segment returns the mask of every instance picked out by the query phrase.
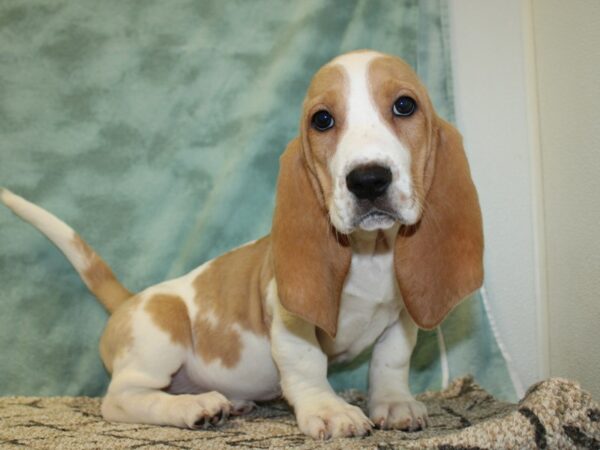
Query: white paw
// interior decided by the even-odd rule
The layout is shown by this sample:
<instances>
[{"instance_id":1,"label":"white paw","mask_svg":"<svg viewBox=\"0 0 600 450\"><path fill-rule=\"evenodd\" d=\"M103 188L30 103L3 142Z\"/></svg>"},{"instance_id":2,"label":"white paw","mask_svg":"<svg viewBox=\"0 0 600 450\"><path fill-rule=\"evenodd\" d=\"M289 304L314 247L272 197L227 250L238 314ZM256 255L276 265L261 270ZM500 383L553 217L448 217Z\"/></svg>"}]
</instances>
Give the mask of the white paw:
<instances>
[{"instance_id":1,"label":"white paw","mask_svg":"<svg viewBox=\"0 0 600 450\"><path fill-rule=\"evenodd\" d=\"M349 404L337 397L333 396L329 396L323 399L308 400L304 401L295 408L298 425L302 432L314 438L323 440L331 438L357 436L362 436L370 433L373 425L365 415L360 408Z\"/></svg>"},{"instance_id":2,"label":"white paw","mask_svg":"<svg viewBox=\"0 0 600 450\"><path fill-rule=\"evenodd\" d=\"M214 391L196 395L176 395L171 399L170 412L176 418L175 422L180 424L180 426L196 429L201 428L206 428L212 425L220 425L230 414L232 407L231 403L220 393Z\"/></svg>"},{"instance_id":3,"label":"white paw","mask_svg":"<svg viewBox=\"0 0 600 450\"><path fill-rule=\"evenodd\" d=\"M377 428L384 429L397 429L409 431L414 431L426 428L427 424L427 410L424 404L410 397L404 399L369 402L370 417Z\"/></svg>"}]
</instances>

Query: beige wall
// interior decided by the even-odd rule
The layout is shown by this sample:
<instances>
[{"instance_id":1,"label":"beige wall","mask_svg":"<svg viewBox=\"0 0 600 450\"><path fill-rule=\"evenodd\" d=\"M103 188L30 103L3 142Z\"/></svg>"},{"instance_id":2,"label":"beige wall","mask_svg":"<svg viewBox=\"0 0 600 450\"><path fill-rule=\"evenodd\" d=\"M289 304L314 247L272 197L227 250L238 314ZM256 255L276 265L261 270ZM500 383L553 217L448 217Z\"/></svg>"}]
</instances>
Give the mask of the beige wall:
<instances>
[{"instance_id":1,"label":"beige wall","mask_svg":"<svg viewBox=\"0 0 600 450\"><path fill-rule=\"evenodd\" d=\"M537 155L532 153L531 136L537 133L537 128L530 126L529 108L531 93L529 78L534 79L535 74L529 66L527 56L529 48L524 44L532 39L523 22L523 0L450 0L450 29L456 113L458 126L463 136L473 175L479 194L484 219L485 245L485 284L493 318L497 324L499 336L512 360L515 385L519 394L524 393L522 388L548 376L546 351L547 337L547 321L544 309L543 282L541 278L539 250L543 247L543 234L536 225L542 216L541 183L534 183L534 173L539 167Z\"/></svg>"},{"instance_id":2,"label":"beige wall","mask_svg":"<svg viewBox=\"0 0 600 450\"><path fill-rule=\"evenodd\" d=\"M600 399L600 0L533 0L533 34L535 49L542 175L544 194L544 218L546 253L550 375L577 379Z\"/></svg>"},{"instance_id":3,"label":"beige wall","mask_svg":"<svg viewBox=\"0 0 600 450\"><path fill-rule=\"evenodd\" d=\"M470 162L482 204L486 237L486 286L501 339L512 358L515 373L525 387L547 376L562 376L578 380L599 399L600 391L600 0L449 0L450 23L457 122L464 136Z\"/></svg>"}]
</instances>

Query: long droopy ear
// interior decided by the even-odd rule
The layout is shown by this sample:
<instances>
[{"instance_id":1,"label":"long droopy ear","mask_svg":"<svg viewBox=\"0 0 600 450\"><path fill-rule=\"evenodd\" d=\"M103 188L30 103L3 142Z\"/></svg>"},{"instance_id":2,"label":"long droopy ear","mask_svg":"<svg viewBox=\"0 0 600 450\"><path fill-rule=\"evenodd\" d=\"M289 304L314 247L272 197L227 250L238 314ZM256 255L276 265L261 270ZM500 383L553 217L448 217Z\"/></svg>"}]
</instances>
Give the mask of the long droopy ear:
<instances>
[{"instance_id":1,"label":"long droopy ear","mask_svg":"<svg viewBox=\"0 0 600 450\"><path fill-rule=\"evenodd\" d=\"M277 186L276 202L271 236L274 268L280 302L285 309L322 329L333 338L336 334L340 299L344 281L350 265L351 257L351 250L345 236L338 236L329 222L328 215L316 177L308 169L300 140L296 139L290 143L280 159L280 168Z\"/></svg>"},{"instance_id":2,"label":"long droopy ear","mask_svg":"<svg viewBox=\"0 0 600 450\"><path fill-rule=\"evenodd\" d=\"M452 308L465 297L481 286L483 279L483 235L481 214L476 190L472 181L460 134L448 123L437 118L437 133L432 137L433 145L426 169L425 184L431 185L425 195L423 217L416 226L401 228L395 244L395 268L399 286L406 308L416 324L421 328L430 329L438 325Z\"/></svg>"}]
</instances>

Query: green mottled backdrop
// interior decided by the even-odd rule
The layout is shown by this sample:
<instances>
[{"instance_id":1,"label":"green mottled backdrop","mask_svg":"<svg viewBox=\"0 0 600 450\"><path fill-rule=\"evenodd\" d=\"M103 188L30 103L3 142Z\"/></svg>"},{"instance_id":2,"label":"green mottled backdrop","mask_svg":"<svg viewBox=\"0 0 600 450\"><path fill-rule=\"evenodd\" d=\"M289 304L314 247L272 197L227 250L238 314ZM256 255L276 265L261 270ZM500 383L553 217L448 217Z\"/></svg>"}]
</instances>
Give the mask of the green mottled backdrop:
<instances>
[{"instance_id":1,"label":"green mottled backdrop","mask_svg":"<svg viewBox=\"0 0 600 450\"><path fill-rule=\"evenodd\" d=\"M371 48L403 57L416 68L428 86L439 113L451 121L453 112L445 4L432 0L259 1L137 0L2 0L0 6L0 183L59 215L83 235L102 254L129 288L135 291L187 271L230 248L269 232L279 155L297 131L301 101L312 74L333 56L352 49ZM86 290L63 256L34 230L20 222L5 209L0 210L0 394L103 394L108 380L98 355L97 345L107 314ZM451 378L468 370L493 391L510 397L513 392L478 296L458 309L444 326ZM421 333L419 351L415 356L412 381L416 389L440 387L442 381L437 334ZM336 371L333 379L337 387L364 386L366 366L358 363L349 371Z\"/></svg>"}]
</instances>

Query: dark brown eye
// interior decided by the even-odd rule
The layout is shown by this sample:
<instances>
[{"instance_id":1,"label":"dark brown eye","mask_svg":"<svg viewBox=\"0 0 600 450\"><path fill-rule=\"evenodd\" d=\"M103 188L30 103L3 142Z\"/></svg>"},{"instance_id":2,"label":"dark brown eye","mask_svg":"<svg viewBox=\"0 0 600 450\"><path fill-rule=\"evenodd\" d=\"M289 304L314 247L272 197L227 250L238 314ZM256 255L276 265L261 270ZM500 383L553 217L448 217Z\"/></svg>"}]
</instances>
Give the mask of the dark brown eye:
<instances>
[{"instance_id":1,"label":"dark brown eye","mask_svg":"<svg viewBox=\"0 0 600 450\"><path fill-rule=\"evenodd\" d=\"M333 127L335 122L332 115L328 111L324 110L320 110L315 113L312 118L312 124L315 129L322 132L327 130Z\"/></svg>"},{"instance_id":2,"label":"dark brown eye","mask_svg":"<svg viewBox=\"0 0 600 450\"><path fill-rule=\"evenodd\" d=\"M394 115L400 117L404 117L411 116L416 110L416 103L414 99L410 97L406 96L402 96L397 99L393 105L392 111Z\"/></svg>"}]
</instances>

